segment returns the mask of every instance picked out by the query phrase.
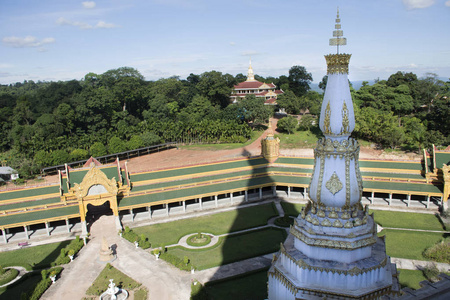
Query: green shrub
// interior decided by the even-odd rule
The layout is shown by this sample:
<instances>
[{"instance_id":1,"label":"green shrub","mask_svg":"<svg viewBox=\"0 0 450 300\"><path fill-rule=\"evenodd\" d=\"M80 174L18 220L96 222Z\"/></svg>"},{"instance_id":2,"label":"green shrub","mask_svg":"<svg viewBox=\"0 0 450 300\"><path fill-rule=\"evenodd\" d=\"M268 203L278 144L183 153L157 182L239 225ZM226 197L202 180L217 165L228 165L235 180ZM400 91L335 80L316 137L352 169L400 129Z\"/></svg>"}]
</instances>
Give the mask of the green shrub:
<instances>
[{"instance_id":1,"label":"green shrub","mask_svg":"<svg viewBox=\"0 0 450 300\"><path fill-rule=\"evenodd\" d=\"M427 258L437 262L450 263L450 241L449 239L445 239L429 248L424 251L423 256Z\"/></svg>"},{"instance_id":2,"label":"green shrub","mask_svg":"<svg viewBox=\"0 0 450 300\"><path fill-rule=\"evenodd\" d=\"M48 278L41 280L36 286L29 298L31 300L38 300L42 295L48 288L51 284L51 280Z\"/></svg>"},{"instance_id":3,"label":"green shrub","mask_svg":"<svg viewBox=\"0 0 450 300\"><path fill-rule=\"evenodd\" d=\"M171 264L180 269L180 270L189 271L193 268L196 268L189 262L186 264L183 259L180 258L175 255L172 254L168 251L164 253L161 253L160 258L161 258Z\"/></svg>"},{"instance_id":4,"label":"green shrub","mask_svg":"<svg viewBox=\"0 0 450 300\"><path fill-rule=\"evenodd\" d=\"M438 276L440 272L435 263L434 263L427 265L422 271L424 275L429 281L434 282L439 281Z\"/></svg>"},{"instance_id":5,"label":"green shrub","mask_svg":"<svg viewBox=\"0 0 450 300\"><path fill-rule=\"evenodd\" d=\"M0 275L4 274L6 270L0 265Z\"/></svg>"}]
</instances>

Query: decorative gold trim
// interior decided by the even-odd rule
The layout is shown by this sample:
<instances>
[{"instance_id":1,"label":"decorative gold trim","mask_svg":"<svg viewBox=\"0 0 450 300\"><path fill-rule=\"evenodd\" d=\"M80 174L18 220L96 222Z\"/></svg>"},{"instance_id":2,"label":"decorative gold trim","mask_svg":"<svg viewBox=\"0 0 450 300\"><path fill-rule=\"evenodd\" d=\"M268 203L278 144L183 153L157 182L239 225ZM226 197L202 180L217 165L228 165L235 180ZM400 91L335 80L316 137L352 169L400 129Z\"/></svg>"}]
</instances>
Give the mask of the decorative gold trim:
<instances>
[{"instance_id":1,"label":"decorative gold trim","mask_svg":"<svg viewBox=\"0 0 450 300\"><path fill-rule=\"evenodd\" d=\"M330 102L328 102L325 110L324 123L324 129L323 133L326 135L332 134L331 127L331 122L330 124L331 117L331 113Z\"/></svg>"},{"instance_id":2,"label":"decorative gold trim","mask_svg":"<svg viewBox=\"0 0 450 300\"><path fill-rule=\"evenodd\" d=\"M328 190L334 195L338 192L343 188L342 182L340 181L338 176L336 172L334 172L330 178L326 183L325 185Z\"/></svg>"},{"instance_id":3,"label":"decorative gold trim","mask_svg":"<svg viewBox=\"0 0 450 300\"><path fill-rule=\"evenodd\" d=\"M350 134L349 117L349 111L346 104L345 100L343 101L342 114L342 126L341 133L339 134L343 135Z\"/></svg>"},{"instance_id":4,"label":"decorative gold trim","mask_svg":"<svg viewBox=\"0 0 450 300\"><path fill-rule=\"evenodd\" d=\"M330 74L348 74L348 67L351 55L352 54L332 54L328 55L324 55L327 63L327 73Z\"/></svg>"}]
</instances>

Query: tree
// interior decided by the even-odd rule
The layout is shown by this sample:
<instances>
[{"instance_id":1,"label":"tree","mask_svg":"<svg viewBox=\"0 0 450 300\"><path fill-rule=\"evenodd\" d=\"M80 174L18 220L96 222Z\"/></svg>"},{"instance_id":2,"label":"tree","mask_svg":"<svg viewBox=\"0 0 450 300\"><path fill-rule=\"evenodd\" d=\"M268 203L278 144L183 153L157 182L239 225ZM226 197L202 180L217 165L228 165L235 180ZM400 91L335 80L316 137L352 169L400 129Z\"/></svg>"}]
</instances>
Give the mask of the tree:
<instances>
[{"instance_id":1,"label":"tree","mask_svg":"<svg viewBox=\"0 0 450 300\"><path fill-rule=\"evenodd\" d=\"M90 152L91 156L96 157L98 157L106 155L107 153L106 147L100 142L96 142L92 144L90 148Z\"/></svg>"},{"instance_id":2,"label":"tree","mask_svg":"<svg viewBox=\"0 0 450 300\"><path fill-rule=\"evenodd\" d=\"M108 145L109 153L111 154L123 152L127 150L126 143L116 136L113 136L109 141Z\"/></svg>"},{"instance_id":3,"label":"tree","mask_svg":"<svg viewBox=\"0 0 450 300\"><path fill-rule=\"evenodd\" d=\"M260 123L266 122L272 114L272 109L268 106L264 104L264 98L258 98L254 95L247 95L245 98L241 99L238 105L243 113L244 118L247 122Z\"/></svg>"},{"instance_id":4,"label":"tree","mask_svg":"<svg viewBox=\"0 0 450 300\"><path fill-rule=\"evenodd\" d=\"M293 91L298 97L302 96L306 94L306 92L310 90L310 86L309 85L312 81L313 79L311 73L307 72L305 67L301 66L294 66L290 68L289 73L288 79L289 81L289 89Z\"/></svg>"},{"instance_id":5,"label":"tree","mask_svg":"<svg viewBox=\"0 0 450 300\"><path fill-rule=\"evenodd\" d=\"M302 111L301 110L306 108L304 102L301 98L296 96L292 91L289 90L282 94L277 97L277 102L280 108L284 108L285 109L287 113L294 114L298 114Z\"/></svg>"},{"instance_id":6,"label":"tree","mask_svg":"<svg viewBox=\"0 0 450 300\"><path fill-rule=\"evenodd\" d=\"M288 134L290 134L294 132L298 125L298 119L293 116L288 116L279 120L277 124L277 128L283 131L288 132Z\"/></svg>"},{"instance_id":7,"label":"tree","mask_svg":"<svg viewBox=\"0 0 450 300\"><path fill-rule=\"evenodd\" d=\"M220 105L223 109L228 105L230 101L231 89L226 76L223 76L221 72L212 71L200 74L200 81L197 86L198 90L200 91L201 95L206 96L210 100L213 105Z\"/></svg>"},{"instance_id":8,"label":"tree","mask_svg":"<svg viewBox=\"0 0 450 300\"><path fill-rule=\"evenodd\" d=\"M141 139L143 143L144 147L155 145L160 143L160 137L153 132L145 132L141 134Z\"/></svg>"},{"instance_id":9,"label":"tree","mask_svg":"<svg viewBox=\"0 0 450 300\"><path fill-rule=\"evenodd\" d=\"M300 129L308 131L313 126L314 118L312 115L306 114L302 116L300 120Z\"/></svg>"},{"instance_id":10,"label":"tree","mask_svg":"<svg viewBox=\"0 0 450 300\"><path fill-rule=\"evenodd\" d=\"M323 90L324 91L325 91L327 83L328 77L326 74L322 79L323 80L319 83L318 87L319 85L319 88Z\"/></svg>"}]
</instances>

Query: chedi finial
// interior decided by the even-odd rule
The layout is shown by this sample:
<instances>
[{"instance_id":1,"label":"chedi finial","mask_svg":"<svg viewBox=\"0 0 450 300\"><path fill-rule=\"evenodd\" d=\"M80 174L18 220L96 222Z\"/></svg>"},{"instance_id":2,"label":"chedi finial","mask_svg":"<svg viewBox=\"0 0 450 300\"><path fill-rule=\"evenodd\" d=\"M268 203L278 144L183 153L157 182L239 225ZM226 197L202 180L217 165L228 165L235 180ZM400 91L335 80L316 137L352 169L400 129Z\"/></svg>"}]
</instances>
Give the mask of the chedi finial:
<instances>
[{"instance_id":1,"label":"chedi finial","mask_svg":"<svg viewBox=\"0 0 450 300\"><path fill-rule=\"evenodd\" d=\"M339 54L339 46L346 45L347 43L346 39L347 38L343 37L343 32L341 29L340 19L339 14L339 8L337 8L337 15L336 20L335 29L333 32L333 37L335 38L331 38L329 41L329 45L332 46L336 46L337 48L337 54Z\"/></svg>"}]
</instances>

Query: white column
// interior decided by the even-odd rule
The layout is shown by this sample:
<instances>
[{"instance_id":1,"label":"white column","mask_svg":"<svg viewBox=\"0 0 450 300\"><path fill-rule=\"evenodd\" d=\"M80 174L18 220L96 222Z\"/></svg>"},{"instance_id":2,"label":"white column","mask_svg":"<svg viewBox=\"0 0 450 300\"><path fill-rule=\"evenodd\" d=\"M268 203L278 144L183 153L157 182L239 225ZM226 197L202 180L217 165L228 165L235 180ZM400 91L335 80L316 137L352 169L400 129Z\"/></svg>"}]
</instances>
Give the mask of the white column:
<instances>
[{"instance_id":1,"label":"white column","mask_svg":"<svg viewBox=\"0 0 450 300\"><path fill-rule=\"evenodd\" d=\"M233 203L233 194L231 191L230 195L230 199L232 205Z\"/></svg>"},{"instance_id":2,"label":"white column","mask_svg":"<svg viewBox=\"0 0 450 300\"><path fill-rule=\"evenodd\" d=\"M272 186L272 190L273 196L276 196L276 186Z\"/></svg>"},{"instance_id":3,"label":"white column","mask_svg":"<svg viewBox=\"0 0 450 300\"><path fill-rule=\"evenodd\" d=\"M389 196L389 200L388 204L391 205L392 197L392 193L390 193Z\"/></svg>"},{"instance_id":4,"label":"white column","mask_svg":"<svg viewBox=\"0 0 450 300\"><path fill-rule=\"evenodd\" d=\"M262 188L259 188L259 198L261 201L262 197Z\"/></svg>"},{"instance_id":5,"label":"white column","mask_svg":"<svg viewBox=\"0 0 450 300\"><path fill-rule=\"evenodd\" d=\"M218 206L218 195L216 195L214 196L215 204L216 209Z\"/></svg>"},{"instance_id":6,"label":"white column","mask_svg":"<svg viewBox=\"0 0 450 300\"><path fill-rule=\"evenodd\" d=\"M149 219L152 219L152 213L151 206L148 206L148 209Z\"/></svg>"},{"instance_id":7,"label":"white column","mask_svg":"<svg viewBox=\"0 0 450 300\"><path fill-rule=\"evenodd\" d=\"M286 187L288 188L288 198L292 197L291 196L291 191L290 186Z\"/></svg>"},{"instance_id":8,"label":"white column","mask_svg":"<svg viewBox=\"0 0 450 300\"><path fill-rule=\"evenodd\" d=\"M183 211L184 212L186 212L186 201L182 201Z\"/></svg>"},{"instance_id":9,"label":"white column","mask_svg":"<svg viewBox=\"0 0 450 300\"><path fill-rule=\"evenodd\" d=\"M411 206L410 205L411 198L411 194L408 194L407 197L407 207Z\"/></svg>"},{"instance_id":10,"label":"white column","mask_svg":"<svg viewBox=\"0 0 450 300\"><path fill-rule=\"evenodd\" d=\"M166 210L166 215L169 216L169 208L168 204L165 204Z\"/></svg>"},{"instance_id":11,"label":"white column","mask_svg":"<svg viewBox=\"0 0 450 300\"><path fill-rule=\"evenodd\" d=\"M303 195L303 199L307 198L306 197L306 187L302 188L304 189Z\"/></svg>"},{"instance_id":12,"label":"white column","mask_svg":"<svg viewBox=\"0 0 450 300\"><path fill-rule=\"evenodd\" d=\"M3 237L5 243L8 243L7 236L6 238L6 233L4 229L2 229L2 233Z\"/></svg>"},{"instance_id":13,"label":"white column","mask_svg":"<svg viewBox=\"0 0 450 300\"><path fill-rule=\"evenodd\" d=\"M64 220L66 221L66 228L68 233L70 233L70 228L69 219Z\"/></svg>"},{"instance_id":14,"label":"white column","mask_svg":"<svg viewBox=\"0 0 450 300\"><path fill-rule=\"evenodd\" d=\"M429 208L430 200L430 195L427 196L427 201L426 208Z\"/></svg>"},{"instance_id":15,"label":"white column","mask_svg":"<svg viewBox=\"0 0 450 300\"><path fill-rule=\"evenodd\" d=\"M198 198L199 203L201 211L203 208L202 198Z\"/></svg>"},{"instance_id":16,"label":"white column","mask_svg":"<svg viewBox=\"0 0 450 300\"><path fill-rule=\"evenodd\" d=\"M50 236L49 227L49 226L48 222L45 222L45 224L47 236Z\"/></svg>"},{"instance_id":17,"label":"white column","mask_svg":"<svg viewBox=\"0 0 450 300\"><path fill-rule=\"evenodd\" d=\"M374 192L372 191L370 200L371 204L373 204L374 198Z\"/></svg>"},{"instance_id":18,"label":"white column","mask_svg":"<svg viewBox=\"0 0 450 300\"><path fill-rule=\"evenodd\" d=\"M133 209L129 209L129 212L131 216L131 221L134 222L134 218Z\"/></svg>"},{"instance_id":19,"label":"white column","mask_svg":"<svg viewBox=\"0 0 450 300\"><path fill-rule=\"evenodd\" d=\"M82 235L81 235L82 237L86 237L88 233L86 221L82 221L81 223L82 231Z\"/></svg>"},{"instance_id":20,"label":"white column","mask_svg":"<svg viewBox=\"0 0 450 300\"><path fill-rule=\"evenodd\" d=\"M28 231L27 226L24 226L24 228L25 234L27 239L29 239Z\"/></svg>"},{"instance_id":21,"label":"white column","mask_svg":"<svg viewBox=\"0 0 450 300\"><path fill-rule=\"evenodd\" d=\"M244 192L245 197L244 195L245 202L248 202L248 192L246 189Z\"/></svg>"}]
</instances>

